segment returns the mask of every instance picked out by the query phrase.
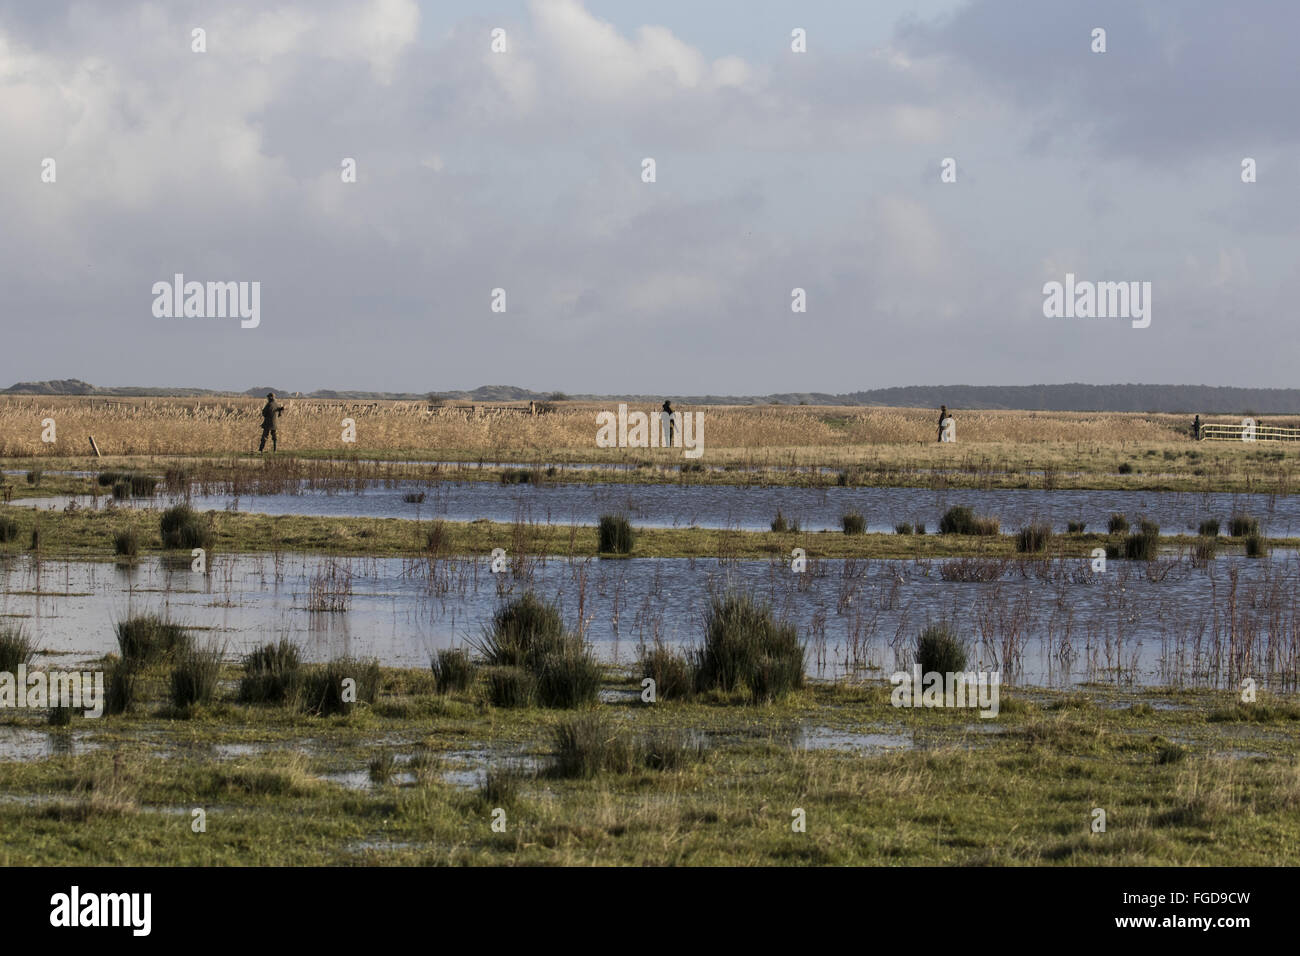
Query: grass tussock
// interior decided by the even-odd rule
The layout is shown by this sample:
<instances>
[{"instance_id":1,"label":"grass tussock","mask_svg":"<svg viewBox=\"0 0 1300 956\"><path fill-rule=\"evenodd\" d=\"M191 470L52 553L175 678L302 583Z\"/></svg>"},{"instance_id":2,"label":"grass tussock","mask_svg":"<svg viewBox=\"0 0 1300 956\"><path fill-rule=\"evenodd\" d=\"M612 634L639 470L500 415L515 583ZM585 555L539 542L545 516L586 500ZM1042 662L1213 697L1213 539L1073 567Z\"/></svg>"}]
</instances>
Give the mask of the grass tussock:
<instances>
[{"instance_id":1,"label":"grass tussock","mask_svg":"<svg viewBox=\"0 0 1300 956\"><path fill-rule=\"evenodd\" d=\"M436 692L440 694L467 690L473 682L476 668L469 651L463 648L440 649L432 655L430 662Z\"/></svg>"},{"instance_id":2,"label":"grass tussock","mask_svg":"<svg viewBox=\"0 0 1300 956\"><path fill-rule=\"evenodd\" d=\"M958 505L948 509L939 521L939 534L950 534L988 536L997 535L1000 530L1000 523L996 518L977 516L969 506Z\"/></svg>"},{"instance_id":3,"label":"grass tussock","mask_svg":"<svg viewBox=\"0 0 1300 956\"><path fill-rule=\"evenodd\" d=\"M771 607L742 592L731 592L725 595L713 597L706 615L703 646L695 652L696 690L717 690L728 694L738 690L747 690L754 702L774 701L803 686L806 652L793 624L775 619Z\"/></svg>"},{"instance_id":4,"label":"grass tussock","mask_svg":"<svg viewBox=\"0 0 1300 956\"><path fill-rule=\"evenodd\" d=\"M210 549L215 539L215 534L210 521L205 519L187 504L179 504L165 510L160 519L160 527L163 547L170 549L192 549L197 548Z\"/></svg>"},{"instance_id":5,"label":"grass tussock","mask_svg":"<svg viewBox=\"0 0 1300 956\"><path fill-rule=\"evenodd\" d=\"M171 702L175 708L184 708L210 704L215 698L220 676L222 652L218 647L190 647L180 653L170 675Z\"/></svg>"},{"instance_id":6,"label":"grass tussock","mask_svg":"<svg viewBox=\"0 0 1300 956\"><path fill-rule=\"evenodd\" d=\"M477 650L489 667L489 696L497 706L525 706L534 702L546 707L567 708L593 703L598 695L603 672L591 650L580 636L567 631L557 608L530 591L498 609L477 643Z\"/></svg>"},{"instance_id":7,"label":"grass tussock","mask_svg":"<svg viewBox=\"0 0 1300 956\"><path fill-rule=\"evenodd\" d=\"M34 639L28 636L23 626L17 625L1 624L0 629L0 671L15 674L20 665L30 665L38 651L38 647Z\"/></svg>"},{"instance_id":8,"label":"grass tussock","mask_svg":"<svg viewBox=\"0 0 1300 956\"><path fill-rule=\"evenodd\" d=\"M967 658L967 653L961 642L948 626L940 624L927 627L918 637L915 654L915 659L923 674L935 672L943 674L963 672Z\"/></svg>"},{"instance_id":9,"label":"grass tussock","mask_svg":"<svg viewBox=\"0 0 1300 956\"><path fill-rule=\"evenodd\" d=\"M302 705L307 712L320 716L327 716L351 713L360 702L373 705L377 696L381 677L378 662L374 660L363 661L350 658L337 658L326 663L303 668L302 685Z\"/></svg>"},{"instance_id":10,"label":"grass tussock","mask_svg":"<svg viewBox=\"0 0 1300 956\"><path fill-rule=\"evenodd\" d=\"M1260 535L1259 520L1245 513L1235 513L1230 516L1228 527L1230 536L1236 538L1243 538Z\"/></svg>"},{"instance_id":11,"label":"grass tussock","mask_svg":"<svg viewBox=\"0 0 1300 956\"><path fill-rule=\"evenodd\" d=\"M569 779L589 779L604 773L627 774L643 769L673 771L704 760L708 752L702 738L682 730L658 731L638 736L626 729L617 726L602 713L590 713L564 720L553 731L555 759L551 772L554 776Z\"/></svg>"},{"instance_id":12,"label":"grass tussock","mask_svg":"<svg viewBox=\"0 0 1300 956\"><path fill-rule=\"evenodd\" d=\"M155 614L142 614L119 621L115 629L122 661L130 667L148 667L167 659L177 659L189 649L192 643L191 635L185 627Z\"/></svg>"},{"instance_id":13,"label":"grass tussock","mask_svg":"<svg viewBox=\"0 0 1300 956\"><path fill-rule=\"evenodd\" d=\"M300 650L297 645L282 637L278 643L268 643L254 650L244 657L241 663L243 670L239 685L239 700L243 703L259 703L282 705L296 703L302 686L302 666Z\"/></svg>"},{"instance_id":14,"label":"grass tussock","mask_svg":"<svg viewBox=\"0 0 1300 956\"><path fill-rule=\"evenodd\" d=\"M115 533L113 538L114 552L118 557L134 558L138 556L140 548L138 535L132 527Z\"/></svg>"},{"instance_id":15,"label":"grass tussock","mask_svg":"<svg viewBox=\"0 0 1300 956\"><path fill-rule=\"evenodd\" d=\"M693 695L696 684L694 664L688 656L661 643L644 649L639 660L641 677L654 680L655 701L687 699Z\"/></svg>"},{"instance_id":16,"label":"grass tussock","mask_svg":"<svg viewBox=\"0 0 1300 956\"><path fill-rule=\"evenodd\" d=\"M1044 523L1034 523L1019 530L1016 541L1017 551L1023 553L1037 553L1046 550L1052 538L1053 534L1051 526Z\"/></svg>"},{"instance_id":17,"label":"grass tussock","mask_svg":"<svg viewBox=\"0 0 1300 956\"><path fill-rule=\"evenodd\" d=\"M623 515L602 515L599 520L598 531L598 549L600 553L625 555L631 554L634 546L634 533L628 518Z\"/></svg>"},{"instance_id":18,"label":"grass tussock","mask_svg":"<svg viewBox=\"0 0 1300 956\"><path fill-rule=\"evenodd\" d=\"M843 515L841 520L842 524L843 533L847 535L860 535L865 533L866 525L866 521L864 516L857 512L850 512Z\"/></svg>"}]
</instances>

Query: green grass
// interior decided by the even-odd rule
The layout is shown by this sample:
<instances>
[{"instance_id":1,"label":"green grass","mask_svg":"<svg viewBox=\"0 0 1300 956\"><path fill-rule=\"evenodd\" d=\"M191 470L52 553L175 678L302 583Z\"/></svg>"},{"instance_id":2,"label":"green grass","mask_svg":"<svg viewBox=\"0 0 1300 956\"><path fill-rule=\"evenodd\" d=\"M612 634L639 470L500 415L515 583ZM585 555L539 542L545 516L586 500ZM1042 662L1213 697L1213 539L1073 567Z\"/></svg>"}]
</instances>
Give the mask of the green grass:
<instances>
[{"instance_id":1,"label":"green grass","mask_svg":"<svg viewBox=\"0 0 1300 956\"><path fill-rule=\"evenodd\" d=\"M30 665L39 650L35 640L27 634L26 630L22 625L0 624L0 672L16 674L19 665Z\"/></svg>"},{"instance_id":2,"label":"green grass","mask_svg":"<svg viewBox=\"0 0 1300 956\"><path fill-rule=\"evenodd\" d=\"M171 700L174 707L180 709L211 703L215 696L221 669L222 652L220 648L210 647L203 648L191 646L180 653L170 675Z\"/></svg>"},{"instance_id":3,"label":"green grass","mask_svg":"<svg viewBox=\"0 0 1300 956\"><path fill-rule=\"evenodd\" d=\"M772 609L745 592L732 591L712 598L705 616L703 643L695 652L694 663L697 691L715 690L726 694L744 690L756 702L772 702L803 685L806 652L794 625L776 618Z\"/></svg>"},{"instance_id":4,"label":"green grass","mask_svg":"<svg viewBox=\"0 0 1300 956\"><path fill-rule=\"evenodd\" d=\"M598 529L598 550L602 553L626 555L632 552L634 545L634 532L626 516L622 515L603 515L599 518Z\"/></svg>"},{"instance_id":5,"label":"green grass","mask_svg":"<svg viewBox=\"0 0 1300 956\"><path fill-rule=\"evenodd\" d=\"M254 650L244 657L242 664L243 673L239 685L239 701L246 703L260 703L281 705L297 703L302 689L302 664L299 648L285 637L277 643L268 643Z\"/></svg>"},{"instance_id":6,"label":"green grass","mask_svg":"<svg viewBox=\"0 0 1300 956\"><path fill-rule=\"evenodd\" d=\"M967 535L982 536L997 535L999 531L999 523L997 519L975 515L971 507L958 505L949 508L941 518L939 524L939 533L946 535Z\"/></svg>"},{"instance_id":7,"label":"green grass","mask_svg":"<svg viewBox=\"0 0 1300 956\"><path fill-rule=\"evenodd\" d=\"M841 520L843 533L846 535L861 535L865 533L866 527L866 521L864 516L857 512L850 512L843 515Z\"/></svg>"},{"instance_id":8,"label":"green grass","mask_svg":"<svg viewBox=\"0 0 1300 956\"><path fill-rule=\"evenodd\" d=\"M179 504L165 510L160 519L160 525L163 547L171 549L192 549L196 548L211 549L215 536L210 523L187 504Z\"/></svg>"},{"instance_id":9,"label":"green grass","mask_svg":"<svg viewBox=\"0 0 1300 956\"><path fill-rule=\"evenodd\" d=\"M167 659L179 658L191 647L192 639L186 627L155 614L141 614L118 622L115 629L122 660L129 666L146 667Z\"/></svg>"},{"instance_id":10,"label":"green grass","mask_svg":"<svg viewBox=\"0 0 1300 956\"><path fill-rule=\"evenodd\" d=\"M1231 692L1088 688L1089 705L1058 691L1004 692L996 733L971 733L968 714L890 707L887 681L849 685L811 684L762 709L707 698L653 705L614 702L568 717L597 718L561 749L554 735L566 718L539 708L500 710L476 706L486 675L467 691L436 695L428 670L382 669L376 705L325 720L290 709L243 706L222 697L183 722L165 713L166 687L158 686L129 715L80 722L75 752L0 764L0 823L6 835L0 863L33 866L54 856L71 865L678 865L749 866L811 864L851 866L1094 865L1186 866L1199 864L1293 866L1300 862L1299 774L1300 700L1293 694L1242 705ZM916 748L876 754L804 749L791 743L798 726L904 734ZM451 784L432 772L402 783L388 769L438 764L443 751L487 750L482 783ZM368 770L372 762L386 783L357 792L320 779L324 774ZM208 832L198 837L189 830L189 809L208 807ZM634 674L608 673L604 686L625 691L638 685ZM1107 833L1090 833L1090 809L1107 808ZM235 743L266 750L220 757L212 749ZM807 811L807 833L790 831L790 810ZM506 833L492 832L492 809L507 807ZM542 764L535 775L517 763L523 753ZM568 752L571 774L550 769ZM1256 758L1225 757L1238 750L1259 751Z\"/></svg>"},{"instance_id":11,"label":"green grass","mask_svg":"<svg viewBox=\"0 0 1300 956\"><path fill-rule=\"evenodd\" d=\"M915 659L923 674L934 672L942 674L960 672L964 670L967 658L966 650L952 630L947 625L935 625L927 628L919 635L915 653Z\"/></svg>"},{"instance_id":12,"label":"green grass","mask_svg":"<svg viewBox=\"0 0 1300 956\"><path fill-rule=\"evenodd\" d=\"M436 690L441 694L466 690L473 681L476 668L468 650L461 648L451 648L437 650L431 657L430 664Z\"/></svg>"}]
</instances>

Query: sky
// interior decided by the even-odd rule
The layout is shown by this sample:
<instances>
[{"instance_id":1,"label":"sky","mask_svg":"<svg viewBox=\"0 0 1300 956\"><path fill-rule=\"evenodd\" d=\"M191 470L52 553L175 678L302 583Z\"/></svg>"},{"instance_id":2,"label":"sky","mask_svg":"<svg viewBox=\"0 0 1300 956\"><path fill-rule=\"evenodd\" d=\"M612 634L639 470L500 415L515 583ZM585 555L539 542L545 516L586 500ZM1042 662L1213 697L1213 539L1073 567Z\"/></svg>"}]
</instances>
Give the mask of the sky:
<instances>
[{"instance_id":1,"label":"sky","mask_svg":"<svg viewBox=\"0 0 1300 956\"><path fill-rule=\"evenodd\" d=\"M107 385L444 391L498 383L574 393L746 394L836 392L919 384L1159 383L1296 387L1295 303L1300 302L1300 73L1293 64L1300 5L1244 0L1035 0L841 0L565 0L24 3L0 0L0 384L66 377ZM1127 316L1046 317L1044 285L1075 281L1151 283L1150 325L1136 328ZM226 316L160 316L155 284L186 281L259 283L257 326Z\"/></svg>"}]
</instances>

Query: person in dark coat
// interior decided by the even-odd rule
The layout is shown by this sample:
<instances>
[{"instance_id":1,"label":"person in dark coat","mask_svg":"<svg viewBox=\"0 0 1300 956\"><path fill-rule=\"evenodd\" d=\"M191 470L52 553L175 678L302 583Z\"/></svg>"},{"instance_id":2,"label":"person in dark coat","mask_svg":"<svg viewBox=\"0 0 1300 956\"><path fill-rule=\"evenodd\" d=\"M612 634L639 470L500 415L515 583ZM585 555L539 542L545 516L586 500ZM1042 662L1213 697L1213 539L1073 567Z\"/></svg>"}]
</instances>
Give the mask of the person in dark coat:
<instances>
[{"instance_id":1,"label":"person in dark coat","mask_svg":"<svg viewBox=\"0 0 1300 956\"><path fill-rule=\"evenodd\" d=\"M284 410L284 406L276 403L275 396L273 392L267 394L267 401L262 410L262 431L261 440L258 447L259 452L263 451L268 437L271 437L273 451L278 450L278 441L277 420Z\"/></svg>"},{"instance_id":2,"label":"person in dark coat","mask_svg":"<svg viewBox=\"0 0 1300 956\"><path fill-rule=\"evenodd\" d=\"M1200 440L1201 422L1198 414L1196 415L1192 427L1192 433L1194 440Z\"/></svg>"},{"instance_id":3,"label":"person in dark coat","mask_svg":"<svg viewBox=\"0 0 1300 956\"><path fill-rule=\"evenodd\" d=\"M674 413L669 400L665 400L662 406L661 418L665 439L665 443L664 447L672 447L675 432Z\"/></svg>"},{"instance_id":4,"label":"person in dark coat","mask_svg":"<svg viewBox=\"0 0 1300 956\"><path fill-rule=\"evenodd\" d=\"M941 405L939 420L937 441L942 443L943 437L944 425L945 421L948 417L948 413L945 405Z\"/></svg>"}]
</instances>

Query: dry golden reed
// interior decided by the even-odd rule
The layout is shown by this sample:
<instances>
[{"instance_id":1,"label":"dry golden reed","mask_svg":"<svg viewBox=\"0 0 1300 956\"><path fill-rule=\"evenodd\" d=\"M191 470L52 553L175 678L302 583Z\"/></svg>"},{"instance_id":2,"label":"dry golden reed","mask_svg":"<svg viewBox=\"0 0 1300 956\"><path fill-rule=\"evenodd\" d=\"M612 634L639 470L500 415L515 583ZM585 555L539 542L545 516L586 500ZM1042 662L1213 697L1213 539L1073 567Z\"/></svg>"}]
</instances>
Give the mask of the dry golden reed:
<instances>
[{"instance_id":1,"label":"dry golden reed","mask_svg":"<svg viewBox=\"0 0 1300 956\"><path fill-rule=\"evenodd\" d=\"M936 444L937 412L933 409L796 406L710 406L691 410L704 413L704 446L713 460L747 460L796 465L821 461L825 449L841 449L837 460L854 461L853 449L869 446L907 446L929 457L955 458L974 445L1012 445L1030 443L1092 444L1109 447L1187 441L1186 416L1146 414L1001 411L957 412L958 446ZM559 403L552 412L531 415L526 405L433 405L423 402L360 402L284 398L286 408L279 425L280 450L396 451L501 456L575 455L595 460L616 460L630 451L647 458L657 450L596 449L596 413L613 406L586 402ZM260 398L164 398L112 399L77 397L16 396L0 399L0 458L87 456L92 434L104 456L254 453L260 434ZM57 442L41 441L43 419L55 420ZM342 442L344 418L355 420L356 443ZM629 407L652 413L655 406L634 404ZM681 456L679 451L658 450L658 456Z\"/></svg>"}]
</instances>

